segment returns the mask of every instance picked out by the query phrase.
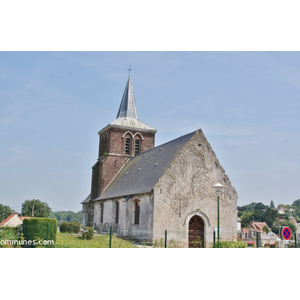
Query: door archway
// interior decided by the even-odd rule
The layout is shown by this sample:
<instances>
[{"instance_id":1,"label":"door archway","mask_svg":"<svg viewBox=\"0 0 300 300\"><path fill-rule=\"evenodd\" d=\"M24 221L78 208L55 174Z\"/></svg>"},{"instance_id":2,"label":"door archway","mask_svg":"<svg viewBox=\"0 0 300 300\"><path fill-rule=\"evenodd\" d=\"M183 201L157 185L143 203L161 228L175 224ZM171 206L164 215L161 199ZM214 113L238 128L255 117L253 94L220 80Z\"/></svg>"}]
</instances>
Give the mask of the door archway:
<instances>
[{"instance_id":1,"label":"door archway","mask_svg":"<svg viewBox=\"0 0 300 300\"><path fill-rule=\"evenodd\" d=\"M189 244L189 248L203 248L204 246L204 222L203 220L200 216L196 215L195 215L190 219L189 224L188 234Z\"/></svg>"}]
</instances>

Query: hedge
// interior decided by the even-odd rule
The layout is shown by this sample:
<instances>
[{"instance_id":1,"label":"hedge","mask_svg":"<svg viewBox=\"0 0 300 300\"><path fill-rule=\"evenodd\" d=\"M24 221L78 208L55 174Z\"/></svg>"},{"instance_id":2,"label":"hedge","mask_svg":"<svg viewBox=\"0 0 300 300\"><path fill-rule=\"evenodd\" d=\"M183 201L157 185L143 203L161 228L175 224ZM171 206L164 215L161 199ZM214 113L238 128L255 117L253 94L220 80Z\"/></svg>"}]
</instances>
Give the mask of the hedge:
<instances>
[{"instance_id":1,"label":"hedge","mask_svg":"<svg viewBox=\"0 0 300 300\"><path fill-rule=\"evenodd\" d=\"M80 228L81 224L78 222L65 222L60 225L60 232L65 233L63 232L74 233L78 233L80 232Z\"/></svg>"},{"instance_id":2,"label":"hedge","mask_svg":"<svg viewBox=\"0 0 300 300\"><path fill-rule=\"evenodd\" d=\"M46 246L42 243L47 240L49 241L53 241L53 244L48 244L47 247L54 247L56 239L57 228L58 224L56 219L50 218L40 218L34 217L36 218L24 219L23 224L24 246L31 247L41 247ZM47 234L47 225L49 224L48 237Z\"/></svg>"}]
</instances>

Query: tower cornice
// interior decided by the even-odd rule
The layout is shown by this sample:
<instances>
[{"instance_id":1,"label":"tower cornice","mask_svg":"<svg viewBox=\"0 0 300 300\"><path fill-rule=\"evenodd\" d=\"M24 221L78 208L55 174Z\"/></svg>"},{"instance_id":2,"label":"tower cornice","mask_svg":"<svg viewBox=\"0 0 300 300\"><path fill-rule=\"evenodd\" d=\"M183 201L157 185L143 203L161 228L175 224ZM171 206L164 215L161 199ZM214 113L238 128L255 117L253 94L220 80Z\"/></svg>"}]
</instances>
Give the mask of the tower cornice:
<instances>
[{"instance_id":1,"label":"tower cornice","mask_svg":"<svg viewBox=\"0 0 300 300\"><path fill-rule=\"evenodd\" d=\"M146 132L156 133L158 131L137 119L133 118L118 118L98 132L99 136L100 135L105 132L110 128L118 128L126 130L132 130Z\"/></svg>"}]
</instances>

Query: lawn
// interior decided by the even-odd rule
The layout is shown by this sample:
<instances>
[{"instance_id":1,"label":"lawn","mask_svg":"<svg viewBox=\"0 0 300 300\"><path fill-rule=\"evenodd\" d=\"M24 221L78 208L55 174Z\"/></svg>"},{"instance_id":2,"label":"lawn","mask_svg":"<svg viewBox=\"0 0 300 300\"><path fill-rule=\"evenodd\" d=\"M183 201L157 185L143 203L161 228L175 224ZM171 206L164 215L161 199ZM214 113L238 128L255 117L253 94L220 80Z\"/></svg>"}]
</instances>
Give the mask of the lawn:
<instances>
[{"instance_id":1,"label":"lawn","mask_svg":"<svg viewBox=\"0 0 300 300\"><path fill-rule=\"evenodd\" d=\"M93 236L93 239L89 240L83 240L80 235L72 235L69 233L57 233L55 245L55 248L109 248L109 235L101 235ZM112 240L112 248L135 248L137 247L130 242L119 238L113 235Z\"/></svg>"}]
</instances>

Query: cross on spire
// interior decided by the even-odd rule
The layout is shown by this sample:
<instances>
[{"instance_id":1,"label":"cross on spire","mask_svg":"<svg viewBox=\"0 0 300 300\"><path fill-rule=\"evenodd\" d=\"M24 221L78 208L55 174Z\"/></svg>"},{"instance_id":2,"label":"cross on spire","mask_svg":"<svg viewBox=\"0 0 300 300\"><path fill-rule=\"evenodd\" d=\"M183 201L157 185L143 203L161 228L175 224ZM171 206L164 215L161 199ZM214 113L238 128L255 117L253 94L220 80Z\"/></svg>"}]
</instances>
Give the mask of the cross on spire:
<instances>
[{"instance_id":1,"label":"cross on spire","mask_svg":"<svg viewBox=\"0 0 300 300\"><path fill-rule=\"evenodd\" d=\"M127 69L129 72L129 78L130 76L130 72L132 71L131 66L131 64L129 64L129 69Z\"/></svg>"}]
</instances>

